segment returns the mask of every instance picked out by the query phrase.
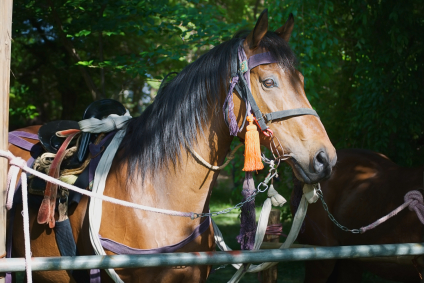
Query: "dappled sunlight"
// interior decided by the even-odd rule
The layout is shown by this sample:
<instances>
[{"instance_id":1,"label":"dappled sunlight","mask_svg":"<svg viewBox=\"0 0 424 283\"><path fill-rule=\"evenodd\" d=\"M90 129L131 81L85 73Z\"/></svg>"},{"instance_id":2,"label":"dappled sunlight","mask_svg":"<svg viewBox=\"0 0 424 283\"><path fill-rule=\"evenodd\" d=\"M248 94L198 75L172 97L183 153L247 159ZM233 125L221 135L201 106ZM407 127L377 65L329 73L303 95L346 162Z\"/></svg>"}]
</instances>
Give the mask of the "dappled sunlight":
<instances>
[{"instance_id":1,"label":"dappled sunlight","mask_svg":"<svg viewBox=\"0 0 424 283\"><path fill-rule=\"evenodd\" d=\"M377 171L373 168L362 166L359 165L354 168L356 174L354 180L357 181L362 181L368 179L373 178L377 175Z\"/></svg>"}]
</instances>

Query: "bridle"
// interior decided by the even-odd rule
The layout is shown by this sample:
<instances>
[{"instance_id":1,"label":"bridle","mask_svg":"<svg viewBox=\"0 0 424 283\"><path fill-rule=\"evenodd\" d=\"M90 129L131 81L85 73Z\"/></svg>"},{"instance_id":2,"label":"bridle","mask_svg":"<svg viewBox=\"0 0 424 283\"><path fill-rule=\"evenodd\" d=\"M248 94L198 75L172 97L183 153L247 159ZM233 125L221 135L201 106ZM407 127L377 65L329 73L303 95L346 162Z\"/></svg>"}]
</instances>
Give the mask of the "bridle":
<instances>
[{"instance_id":1,"label":"bridle","mask_svg":"<svg viewBox=\"0 0 424 283\"><path fill-rule=\"evenodd\" d=\"M319 118L319 117L315 110L307 108L299 108L286 110L282 110L263 114L259 108L254 98L250 89L250 80L247 84L244 74L256 67L263 64L278 63L269 52L252 55L248 60L243 48L243 40L241 40L239 44L236 44L232 51L231 58L231 75L230 90L227 98L224 104L224 117L226 122L230 129L230 134L235 136L243 129L249 110L249 106L256 119L256 121L262 132L267 136L271 137L271 150L275 158L279 160L283 160L289 158L284 154L284 150L279 140L273 134L267 125L276 120L285 119L305 115L313 115ZM232 120L231 115L234 115L231 108L233 108L231 96L234 88L246 104L246 112L241 129L236 124L237 131L231 130L234 125L230 125L229 119ZM283 155L278 151L279 146L283 151ZM239 60L241 58L245 60Z\"/></svg>"}]
</instances>

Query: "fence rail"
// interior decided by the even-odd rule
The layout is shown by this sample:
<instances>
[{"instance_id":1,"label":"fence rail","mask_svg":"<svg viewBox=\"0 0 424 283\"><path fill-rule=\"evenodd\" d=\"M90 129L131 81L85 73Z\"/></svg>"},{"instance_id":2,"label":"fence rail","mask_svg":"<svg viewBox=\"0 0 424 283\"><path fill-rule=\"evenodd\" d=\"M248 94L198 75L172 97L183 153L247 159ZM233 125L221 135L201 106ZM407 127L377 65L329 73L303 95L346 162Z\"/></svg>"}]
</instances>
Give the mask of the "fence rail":
<instances>
[{"instance_id":1,"label":"fence rail","mask_svg":"<svg viewBox=\"0 0 424 283\"><path fill-rule=\"evenodd\" d=\"M275 249L252 251L210 252L178 253L143 255L129 255L95 256L59 257L44 257L32 258L32 271L63 270L89 269L96 268L104 269L107 268L133 268L140 267L173 266L206 265L241 263L250 263L292 261L317 260L349 258L349 259L358 258L379 257L413 255L420 255L424 254L424 243L406 243L402 244L370 245L346 246L302 248L279 250L281 249ZM6 259L4 258L0 260L0 272L13 272L25 270L25 258L14 258Z\"/></svg>"}]
</instances>

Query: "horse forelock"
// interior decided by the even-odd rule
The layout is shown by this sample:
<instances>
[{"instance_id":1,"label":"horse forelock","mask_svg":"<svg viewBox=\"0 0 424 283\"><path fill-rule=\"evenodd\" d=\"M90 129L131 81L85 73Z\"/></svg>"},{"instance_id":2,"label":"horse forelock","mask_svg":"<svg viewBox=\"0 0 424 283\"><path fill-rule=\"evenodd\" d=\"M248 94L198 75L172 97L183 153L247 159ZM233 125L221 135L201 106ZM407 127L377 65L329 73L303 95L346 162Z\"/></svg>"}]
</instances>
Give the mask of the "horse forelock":
<instances>
[{"instance_id":1,"label":"horse forelock","mask_svg":"<svg viewBox=\"0 0 424 283\"><path fill-rule=\"evenodd\" d=\"M182 148L195 145L199 132L203 134L203 125L209 121L211 111L221 111L224 95L228 90L230 76L231 50L247 36L249 32L240 32L231 39L215 47L192 63L187 66L177 75L168 82L162 84L154 101L140 116L129 121L126 135L121 145L118 161L126 163L128 175L133 177L135 173L140 174L142 179L149 173L153 174L170 161L175 165L181 160ZM261 42L260 47L269 51L274 58L278 60L282 68L294 69L296 64L296 57L286 42L273 32L268 32Z\"/></svg>"}]
</instances>

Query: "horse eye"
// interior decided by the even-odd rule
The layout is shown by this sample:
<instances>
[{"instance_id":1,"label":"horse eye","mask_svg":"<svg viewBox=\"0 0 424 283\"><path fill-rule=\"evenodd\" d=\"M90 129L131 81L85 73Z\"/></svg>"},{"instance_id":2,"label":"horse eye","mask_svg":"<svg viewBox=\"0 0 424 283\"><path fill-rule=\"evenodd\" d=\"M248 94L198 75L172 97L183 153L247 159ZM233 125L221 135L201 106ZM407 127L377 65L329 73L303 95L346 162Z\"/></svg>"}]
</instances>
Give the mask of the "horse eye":
<instances>
[{"instance_id":1,"label":"horse eye","mask_svg":"<svg viewBox=\"0 0 424 283\"><path fill-rule=\"evenodd\" d=\"M275 86L275 83L273 79L267 79L262 82L265 87L267 88L271 88Z\"/></svg>"}]
</instances>

